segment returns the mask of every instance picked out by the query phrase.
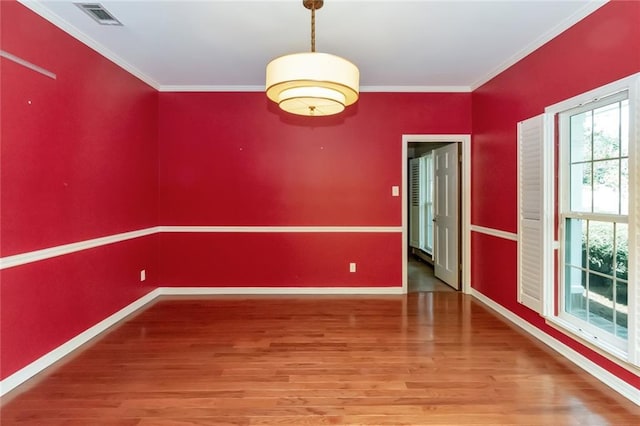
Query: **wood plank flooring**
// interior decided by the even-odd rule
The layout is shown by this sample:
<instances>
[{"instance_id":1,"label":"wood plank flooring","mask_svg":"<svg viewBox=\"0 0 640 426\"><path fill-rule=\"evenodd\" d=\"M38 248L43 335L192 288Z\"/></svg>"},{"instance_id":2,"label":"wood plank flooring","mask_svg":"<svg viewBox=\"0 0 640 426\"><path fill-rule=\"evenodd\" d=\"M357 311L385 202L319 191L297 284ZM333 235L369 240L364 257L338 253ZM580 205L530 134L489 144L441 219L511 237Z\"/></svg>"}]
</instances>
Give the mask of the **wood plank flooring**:
<instances>
[{"instance_id":1,"label":"wood plank flooring","mask_svg":"<svg viewBox=\"0 0 640 426\"><path fill-rule=\"evenodd\" d=\"M233 297L163 298L8 395L0 408L0 424L67 425L477 425L640 425L640 409L550 350L509 325L469 296L453 292L415 293L407 296Z\"/></svg>"},{"instance_id":2,"label":"wood plank flooring","mask_svg":"<svg viewBox=\"0 0 640 426\"><path fill-rule=\"evenodd\" d=\"M433 266L428 264L414 256L409 256L407 261L408 283L408 293L419 292L435 292L444 291L453 292L457 290L435 277Z\"/></svg>"}]
</instances>

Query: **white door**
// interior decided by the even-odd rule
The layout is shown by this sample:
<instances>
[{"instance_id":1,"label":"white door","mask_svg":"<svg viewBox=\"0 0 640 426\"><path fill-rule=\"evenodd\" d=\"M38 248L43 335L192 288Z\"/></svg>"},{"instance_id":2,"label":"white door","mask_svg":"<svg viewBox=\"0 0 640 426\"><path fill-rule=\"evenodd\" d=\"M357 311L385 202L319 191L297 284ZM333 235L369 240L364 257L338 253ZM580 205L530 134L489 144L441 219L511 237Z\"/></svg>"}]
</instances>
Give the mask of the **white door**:
<instances>
[{"instance_id":1,"label":"white door","mask_svg":"<svg viewBox=\"0 0 640 426\"><path fill-rule=\"evenodd\" d=\"M457 142L433 150L434 166L434 269L435 276L456 289L460 290L459 275L459 233L458 229L459 219L458 166L459 162Z\"/></svg>"}]
</instances>

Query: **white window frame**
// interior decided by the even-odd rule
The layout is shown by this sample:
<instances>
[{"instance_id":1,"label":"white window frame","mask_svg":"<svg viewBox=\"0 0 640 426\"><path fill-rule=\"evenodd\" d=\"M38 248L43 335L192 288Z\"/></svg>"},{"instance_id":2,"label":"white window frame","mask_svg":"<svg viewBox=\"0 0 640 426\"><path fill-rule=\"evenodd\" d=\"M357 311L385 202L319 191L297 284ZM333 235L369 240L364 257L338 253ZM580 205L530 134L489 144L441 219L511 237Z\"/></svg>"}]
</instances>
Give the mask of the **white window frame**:
<instances>
[{"instance_id":1,"label":"white window frame","mask_svg":"<svg viewBox=\"0 0 640 426\"><path fill-rule=\"evenodd\" d=\"M624 354L627 350L628 341L605 331L594 325L578 318L566 311L566 270L564 262L567 253L566 240L567 235L566 220L573 219L594 220L599 222L618 223L628 224L628 215L603 213L586 213L571 211L571 200L567 198L570 194L570 146L566 143L560 145L559 185L560 189L559 206L558 233L560 245L559 262L558 316L563 320L570 323L592 338L600 341L603 346L607 346L612 350ZM561 140L566 141L570 138L569 120L571 115L594 110L606 105L628 99L628 91L625 90L590 102L559 114L559 127Z\"/></svg>"},{"instance_id":2,"label":"white window frame","mask_svg":"<svg viewBox=\"0 0 640 426\"><path fill-rule=\"evenodd\" d=\"M554 264L548 261L544 268L543 315L549 324L579 340L620 365L627 367L631 365L640 366L640 291L638 282L640 278L640 250L638 246L640 242L640 174L640 73L638 73L550 106L545 109L545 128L544 151L551 154L553 160L546 164L545 174L552 177L555 172L553 165L561 160L555 157L556 125L559 114L592 103L620 92L628 91L629 107L629 207L628 223L629 227L628 288L628 337L626 345L621 346L586 327L581 327L570 321L562 314L564 301L563 287L564 273L562 266L564 257L561 247L563 246L563 230L559 229L558 240L554 241L554 230L552 226L546 229L551 244L545 247L545 259L552 258L554 249L561 249L554 254L558 269L558 282L553 278ZM560 164L558 168L560 189L567 177L567 166ZM545 193L545 199L554 206L555 190L551 185ZM558 205L558 225L564 228L563 219L559 214L562 211ZM566 147L560 146L560 150Z\"/></svg>"},{"instance_id":3,"label":"white window frame","mask_svg":"<svg viewBox=\"0 0 640 426\"><path fill-rule=\"evenodd\" d=\"M418 157L410 159L410 172L412 173L410 182L411 202L410 221L412 233L410 243L411 247L420 249L433 258L433 182L434 178L433 169L433 150ZM414 165L417 165L418 177L414 182ZM418 232L418 241L413 239L413 232ZM417 201L418 205L413 205L416 200L413 194L418 193ZM413 213L415 207L417 207L417 214Z\"/></svg>"}]
</instances>

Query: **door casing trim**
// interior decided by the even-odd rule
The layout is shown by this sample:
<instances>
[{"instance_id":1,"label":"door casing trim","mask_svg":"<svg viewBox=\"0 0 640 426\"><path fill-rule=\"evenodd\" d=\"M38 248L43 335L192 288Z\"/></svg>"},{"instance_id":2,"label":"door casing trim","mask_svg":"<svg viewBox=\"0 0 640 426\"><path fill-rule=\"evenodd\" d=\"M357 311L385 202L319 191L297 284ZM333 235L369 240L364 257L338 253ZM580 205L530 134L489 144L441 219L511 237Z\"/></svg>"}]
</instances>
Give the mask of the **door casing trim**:
<instances>
[{"instance_id":1,"label":"door casing trim","mask_svg":"<svg viewBox=\"0 0 640 426\"><path fill-rule=\"evenodd\" d=\"M407 134L402 136L402 156L401 160L402 180L401 190L402 238L402 293L408 293L408 273L407 269L408 247L408 190L407 185L408 173L407 160L409 143L450 142L460 143L462 159L461 169L462 173L460 186L461 190L461 235L462 249L461 254L462 272L461 290L466 294L471 294L471 276L470 272L471 258L470 242L471 232L470 207L471 197L471 175L470 170L471 134L449 134L445 135L423 134Z\"/></svg>"}]
</instances>

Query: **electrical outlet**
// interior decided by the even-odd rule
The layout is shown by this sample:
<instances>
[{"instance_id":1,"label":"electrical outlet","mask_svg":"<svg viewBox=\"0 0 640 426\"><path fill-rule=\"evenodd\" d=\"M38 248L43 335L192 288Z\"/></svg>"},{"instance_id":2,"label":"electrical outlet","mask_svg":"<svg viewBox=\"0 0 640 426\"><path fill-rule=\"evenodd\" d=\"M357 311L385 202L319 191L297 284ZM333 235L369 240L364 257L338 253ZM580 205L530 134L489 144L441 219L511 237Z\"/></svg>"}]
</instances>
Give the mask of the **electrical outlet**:
<instances>
[{"instance_id":1,"label":"electrical outlet","mask_svg":"<svg viewBox=\"0 0 640 426\"><path fill-rule=\"evenodd\" d=\"M144 269L140 271L140 281L142 282L146 280L146 269L145 271Z\"/></svg>"},{"instance_id":2,"label":"electrical outlet","mask_svg":"<svg viewBox=\"0 0 640 426\"><path fill-rule=\"evenodd\" d=\"M349 270L351 273L355 273L356 271L356 263L353 262L349 264Z\"/></svg>"}]
</instances>

